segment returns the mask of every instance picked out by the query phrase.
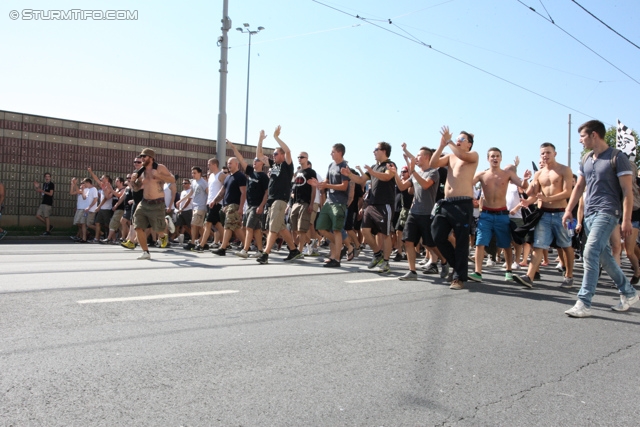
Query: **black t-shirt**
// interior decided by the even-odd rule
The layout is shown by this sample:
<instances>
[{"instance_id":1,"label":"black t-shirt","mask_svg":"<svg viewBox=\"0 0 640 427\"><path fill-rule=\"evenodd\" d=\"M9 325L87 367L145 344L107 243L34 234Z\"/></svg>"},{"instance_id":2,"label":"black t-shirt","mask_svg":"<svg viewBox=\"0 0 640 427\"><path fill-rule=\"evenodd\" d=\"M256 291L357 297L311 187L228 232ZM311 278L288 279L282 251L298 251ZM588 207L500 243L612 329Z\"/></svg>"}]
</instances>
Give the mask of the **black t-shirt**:
<instances>
[{"instance_id":1,"label":"black t-shirt","mask_svg":"<svg viewBox=\"0 0 640 427\"><path fill-rule=\"evenodd\" d=\"M123 199L123 203L122 203L116 207L116 210L124 210L125 208L125 204L124 206L125 201ZM112 199L112 206L115 206L117 203L119 199L119 197L115 196Z\"/></svg>"},{"instance_id":2,"label":"black t-shirt","mask_svg":"<svg viewBox=\"0 0 640 427\"><path fill-rule=\"evenodd\" d=\"M401 192L401 198L402 208L409 209L411 206L413 201L414 195L409 193L409 188L407 188L407 189Z\"/></svg>"},{"instance_id":3,"label":"black t-shirt","mask_svg":"<svg viewBox=\"0 0 640 427\"><path fill-rule=\"evenodd\" d=\"M135 204L139 204L142 200L144 196L143 191L145 190L141 189L137 191L133 191L133 199Z\"/></svg>"},{"instance_id":4,"label":"black t-shirt","mask_svg":"<svg viewBox=\"0 0 640 427\"><path fill-rule=\"evenodd\" d=\"M294 172L293 164L289 164L285 161L280 164L275 164L272 166L268 188L268 199L269 205L276 200L280 200L288 202L291 192L293 172Z\"/></svg>"},{"instance_id":5,"label":"black t-shirt","mask_svg":"<svg viewBox=\"0 0 640 427\"><path fill-rule=\"evenodd\" d=\"M368 202L372 205L394 205L395 197L395 179L391 179L387 181L383 181L375 177L371 177L371 187ZM385 161L372 167L373 171L380 173L384 173L387 169L387 165L396 165L389 160Z\"/></svg>"},{"instance_id":6,"label":"black t-shirt","mask_svg":"<svg viewBox=\"0 0 640 427\"><path fill-rule=\"evenodd\" d=\"M242 172L239 170L232 174L228 175L225 179L223 184L225 191L223 202L223 206L226 206L230 204L240 204L242 194L239 187L246 187L246 178Z\"/></svg>"},{"instance_id":7,"label":"black t-shirt","mask_svg":"<svg viewBox=\"0 0 640 427\"><path fill-rule=\"evenodd\" d=\"M129 204L129 201L133 200L133 190L129 187L127 187L125 191L125 197L122 204L123 205L125 210L131 210L133 206Z\"/></svg>"},{"instance_id":8,"label":"black t-shirt","mask_svg":"<svg viewBox=\"0 0 640 427\"><path fill-rule=\"evenodd\" d=\"M306 182L310 179L313 178L317 179L317 175L315 171L311 168L303 169L297 171L294 181L292 189L293 193L293 201L297 203L305 203L310 204L314 195L315 197L315 191L313 187Z\"/></svg>"},{"instance_id":9,"label":"black t-shirt","mask_svg":"<svg viewBox=\"0 0 640 427\"><path fill-rule=\"evenodd\" d=\"M348 210L352 212L354 212L358 210L358 203L360 199L364 196L364 190L362 185L355 183L354 182L355 187L354 188L354 197L352 203L349 205Z\"/></svg>"},{"instance_id":10,"label":"black t-shirt","mask_svg":"<svg viewBox=\"0 0 640 427\"><path fill-rule=\"evenodd\" d=\"M247 185L247 202L250 207L258 207L262 202L265 192L268 188L269 184L269 178L265 172L256 172L252 165L247 165L246 169Z\"/></svg>"},{"instance_id":11,"label":"black t-shirt","mask_svg":"<svg viewBox=\"0 0 640 427\"><path fill-rule=\"evenodd\" d=\"M53 204L53 196L50 196L43 193L42 198L42 204L52 206ZM42 190L45 192L53 191L55 188L55 186L53 182L46 183L46 182L42 184Z\"/></svg>"}]
</instances>

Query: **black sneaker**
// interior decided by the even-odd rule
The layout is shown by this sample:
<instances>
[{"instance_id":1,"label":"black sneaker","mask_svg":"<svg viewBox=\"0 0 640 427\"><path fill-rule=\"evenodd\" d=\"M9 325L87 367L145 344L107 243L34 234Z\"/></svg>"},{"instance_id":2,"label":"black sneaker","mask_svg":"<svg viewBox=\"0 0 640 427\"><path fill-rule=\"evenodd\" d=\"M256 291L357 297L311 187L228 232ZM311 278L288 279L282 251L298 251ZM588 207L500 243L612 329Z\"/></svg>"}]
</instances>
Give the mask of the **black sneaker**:
<instances>
[{"instance_id":1,"label":"black sneaker","mask_svg":"<svg viewBox=\"0 0 640 427\"><path fill-rule=\"evenodd\" d=\"M226 256L226 248L220 248L210 251L215 255L222 256Z\"/></svg>"},{"instance_id":2,"label":"black sneaker","mask_svg":"<svg viewBox=\"0 0 640 427\"><path fill-rule=\"evenodd\" d=\"M398 252L392 259L395 262L399 262L403 260L403 258L402 254Z\"/></svg>"},{"instance_id":3,"label":"black sneaker","mask_svg":"<svg viewBox=\"0 0 640 427\"><path fill-rule=\"evenodd\" d=\"M210 248L208 244L206 244L202 247L203 250L207 250L212 249L214 248Z\"/></svg>"},{"instance_id":4,"label":"black sneaker","mask_svg":"<svg viewBox=\"0 0 640 427\"><path fill-rule=\"evenodd\" d=\"M340 253L340 260L341 260L347 255L348 251L347 247L345 246L344 245Z\"/></svg>"},{"instance_id":5,"label":"black sneaker","mask_svg":"<svg viewBox=\"0 0 640 427\"><path fill-rule=\"evenodd\" d=\"M341 266L339 261L332 259L330 259L330 261L324 264L323 267L332 268L338 268Z\"/></svg>"},{"instance_id":6,"label":"black sneaker","mask_svg":"<svg viewBox=\"0 0 640 427\"><path fill-rule=\"evenodd\" d=\"M54 229L54 227L52 226L50 226L49 231L49 235Z\"/></svg>"},{"instance_id":7,"label":"black sneaker","mask_svg":"<svg viewBox=\"0 0 640 427\"><path fill-rule=\"evenodd\" d=\"M187 250L191 250L192 249L196 247L194 246L197 246L192 243L188 243L183 246L183 249Z\"/></svg>"},{"instance_id":8,"label":"black sneaker","mask_svg":"<svg viewBox=\"0 0 640 427\"><path fill-rule=\"evenodd\" d=\"M41 235L43 236L47 236L51 235L51 233L47 231L46 231Z\"/></svg>"},{"instance_id":9,"label":"black sneaker","mask_svg":"<svg viewBox=\"0 0 640 427\"><path fill-rule=\"evenodd\" d=\"M428 268L424 270L423 271L424 274L438 274L439 271L438 270L437 264L431 263Z\"/></svg>"},{"instance_id":10,"label":"black sneaker","mask_svg":"<svg viewBox=\"0 0 640 427\"><path fill-rule=\"evenodd\" d=\"M298 249L294 249L289 251L289 255L283 260L286 262L291 261L300 258L304 257Z\"/></svg>"},{"instance_id":11,"label":"black sneaker","mask_svg":"<svg viewBox=\"0 0 640 427\"><path fill-rule=\"evenodd\" d=\"M199 245L196 245L193 249L192 247L191 251L202 253L204 250L204 248L198 244Z\"/></svg>"},{"instance_id":12,"label":"black sneaker","mask_svg":"<svg viewBox=\"0 0 640 427\"><path fill-rule=\"evenodd\" d=\"M533 288L533 281L526 275L514 275L513 277L514 281L520 284L529 288Z\"/></svg>"},{"instance_id":13,"label":"black sneaker","mask_svg":"<svg viewBox=\"0 0 640 427\"><path fill-rule=\"evenodd\" d=\"M259 263L262 264L268 264L268 262L269 254L264 252L255 260Z\"/></svg>"},{"instance_id":14,"label":"black sneaker","mask_svg":"<svg viewBox=\"0 0 640 427\"><path fill-rule=\"evenodd\" d=\"M534 280L541 280L541 276L539 272L535 272L534 276Z\"/></svg>"}]
</instances>

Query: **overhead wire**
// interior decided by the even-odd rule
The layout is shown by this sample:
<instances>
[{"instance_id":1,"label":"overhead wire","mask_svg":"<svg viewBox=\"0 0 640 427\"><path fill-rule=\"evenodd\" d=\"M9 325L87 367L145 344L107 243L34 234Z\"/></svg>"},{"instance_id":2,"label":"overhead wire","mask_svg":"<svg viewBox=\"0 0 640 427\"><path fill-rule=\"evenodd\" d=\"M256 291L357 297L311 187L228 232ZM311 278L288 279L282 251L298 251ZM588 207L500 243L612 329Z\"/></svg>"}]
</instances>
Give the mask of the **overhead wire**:
<instances>
[{"instance_id":1,"label":"overhead wire","mask_svg":"<svg viewBox=\"0 0 640 427\"><path fill-rule=\"evenodd\" d=\"M550 17L548 18L544 16L537 11L532 7L527 5L520 0L516 0L521 4L535 13L543 19L549 22L570 37L580 44L603 60L626 76L632 80L636 83L640 85L640 82L601 55L597 52L581 41L564 29L554 22Z\"/></svg>"},{"instance_id":2,"label":"overhead wire","mask_svg":"<svg viewBox=\"0 0 640 427\"><path fill-rule=\"evenodd\" d=\"M390 25L393 25L407 34L407 36L391 30L375 23L359 15L353 15L337 8L326 4L318 0L310 0L319 4L351 17L356 18L371 25L405 39L428 48L455 61L459 62L511 85L558 105L588 117L593 118L593 116L576 109L525 87L481 68L437 49L426 43L394 24L389 20Z\"/></svg>"},{"instance_id":3,"label":"overhead wire","mask_svg":"<svg viewBox=\"0 0 640 427\"><path fill-rule=\"evenodd\" d=\"M403 24L398 24L394 21L395 25L402 28L409 28L430 34L449 40L475 48L520 61L559 72L579 77L588 80L604 83L614 82L614 80L603 80L585 76L583 75L553 67L548 65L542 64L494 50L481 46L459 40L454 38L439 34L426 31L422 29Z\"/></svg>"},{"instance_id":4,"label":"overhead wire","mask_svg":"<svg viewBox=\"0 0 640 427\"><path fill-rule=\"evenodd\" d=\"M640 49L640 46L639 46L625 37L600 19L575 0L570 0L574 3L606 27L613 32L635 47L639 49Z\"/></svg>"}]
</instances>

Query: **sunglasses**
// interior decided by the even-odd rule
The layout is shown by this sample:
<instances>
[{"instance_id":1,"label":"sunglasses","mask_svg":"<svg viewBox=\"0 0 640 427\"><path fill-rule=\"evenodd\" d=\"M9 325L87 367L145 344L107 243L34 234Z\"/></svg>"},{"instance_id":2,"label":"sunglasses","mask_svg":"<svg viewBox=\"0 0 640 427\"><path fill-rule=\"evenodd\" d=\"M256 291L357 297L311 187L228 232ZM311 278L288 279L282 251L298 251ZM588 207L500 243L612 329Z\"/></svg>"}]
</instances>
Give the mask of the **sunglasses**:
<instances>
[{"instance_id":1,"label":"sunglasses","mask_svg":"<svg viewBox=\"0 0 640 427\"><path fill-rule=\"evenodd\" d=\"M308 157L303 156L298 156L297 158L300 159L304 159Z\"/></svg>"},{"instance_id":2,"label":"sunglasses","mask_svg":"<svg viewBox=\"0 0 640 427\"><path fill-rule=\"evenodd\" d=\"M141 161L134 161L134 164L140 164L143 162Z\"/></svg>"},{"instance_id":3,"label":"sunglasses","mask_svg":"<svg viewBox=\"0 0 640 427\"><path fill-rule=\"evenodd\" d=\"M465 137L459 137L458 139L457 137L457 142L462 142L467 141L467 138Z\"/></svg>"},{"instance_id":4,"label":"sunglasses","mask_svg":"<svg viewBox=\"0 0 640 427\"><path fill-rule=\"evenodd\" d=\"M145 158L150 157L147 155L140 155L139 157L144 159Z\"/></svg>"}]
</instances>

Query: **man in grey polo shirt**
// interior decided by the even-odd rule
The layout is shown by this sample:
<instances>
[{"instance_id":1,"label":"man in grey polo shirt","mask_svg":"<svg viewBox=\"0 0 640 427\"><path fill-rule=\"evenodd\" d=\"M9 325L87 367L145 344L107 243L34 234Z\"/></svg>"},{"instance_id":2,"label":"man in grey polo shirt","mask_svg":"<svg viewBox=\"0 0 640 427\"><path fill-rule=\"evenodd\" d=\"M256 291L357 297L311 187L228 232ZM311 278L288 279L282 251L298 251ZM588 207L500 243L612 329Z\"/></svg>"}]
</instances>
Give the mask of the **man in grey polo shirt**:
<instances>
[{"instance_id":1,"label":"man in grey polo shirt","mask_svg":"<svg viewBox=\"0 0 640 427\"><path fill-rule=\"evenodd\" d=\"M583 227L588 237L583 252L584 274L581 288L578 294L578 300L573 307L565 312L568 316L581 318L591 316L591 302L595 292L600 264L613 280L620 293L620 303L611 308L616 311L626 311L639 299L637 293L624 274L612 255L609 239L612 232L622 217L621 232L623 238L629 236L632 230L631 215L633 209L632 170L629 160L624 153L616 151L615 170L611 161L615 151L604 140L606 130L602 121L590 120L579 127L580 141L586 149L593 151L585 156L578 173L579 177L563 216L563 222L566 226L567 222L572 219L572 209L578 202L586 187L584 199L585 209ZM620 193L624 197L621 204Z\"/></svg>"}]
</instances>

